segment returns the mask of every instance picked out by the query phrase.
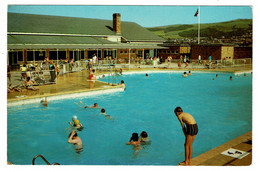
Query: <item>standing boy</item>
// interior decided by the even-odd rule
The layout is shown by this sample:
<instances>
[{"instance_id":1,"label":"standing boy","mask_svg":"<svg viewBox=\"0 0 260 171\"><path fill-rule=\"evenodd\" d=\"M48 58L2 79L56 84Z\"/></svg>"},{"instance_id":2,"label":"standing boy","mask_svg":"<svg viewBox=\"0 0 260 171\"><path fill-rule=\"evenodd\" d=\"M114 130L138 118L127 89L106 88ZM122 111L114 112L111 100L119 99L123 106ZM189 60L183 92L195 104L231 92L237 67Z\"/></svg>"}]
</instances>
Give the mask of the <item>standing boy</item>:
<instances>
[{"instance_id":1,"label":"standing boy","mask_svg":"<svg viewBox=\"0 0 260 171\"><path fill-rule=\"evenodd\" d=\"M184 161L178 164L181 165L188 165L192 164L190 162L192 154L192 144L198 132L198 128L195 120L192 115L191 115L188 113L184 113L181 107L176 107L174 111L177 117L181 124L183 131L183 132L185 136L185 145L184 143L185 149L185 161ZM183 124L184 122L185 124L185 125ZM186 124L186 129L185 127Z\"/></svg>"}]
</instances>

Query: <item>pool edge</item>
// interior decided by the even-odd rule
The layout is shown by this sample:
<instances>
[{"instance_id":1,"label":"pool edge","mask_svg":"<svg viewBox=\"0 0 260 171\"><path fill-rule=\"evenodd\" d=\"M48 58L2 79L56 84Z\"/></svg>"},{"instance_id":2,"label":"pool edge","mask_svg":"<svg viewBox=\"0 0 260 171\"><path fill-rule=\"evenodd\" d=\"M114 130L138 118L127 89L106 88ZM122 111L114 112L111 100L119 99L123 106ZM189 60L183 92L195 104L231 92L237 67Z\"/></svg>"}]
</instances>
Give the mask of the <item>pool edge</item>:
<instances>
[{"instance_id":1,"label":"pool edge","mask_svg":"<svg viewBox=\"0 0 260 171\"><path fill-rule=\"evenodd\" d=\"M251 164L252 164L252 145L247 147L251 153L249 157L242 160L243 159L234 159L234 158L222 155L221 153L229 149L234 147L239 150L241 150L239 146L244 143L251 140L252 142L252 131L250 131L246 133L223 144L208 151L200 155L193 158L192 158L191 162L193 166L247 166ZM222 158L222 160L216 160L220 158ZM230 163L232 162L236 164L234 164Z\"/></svg>"}]
</instances>

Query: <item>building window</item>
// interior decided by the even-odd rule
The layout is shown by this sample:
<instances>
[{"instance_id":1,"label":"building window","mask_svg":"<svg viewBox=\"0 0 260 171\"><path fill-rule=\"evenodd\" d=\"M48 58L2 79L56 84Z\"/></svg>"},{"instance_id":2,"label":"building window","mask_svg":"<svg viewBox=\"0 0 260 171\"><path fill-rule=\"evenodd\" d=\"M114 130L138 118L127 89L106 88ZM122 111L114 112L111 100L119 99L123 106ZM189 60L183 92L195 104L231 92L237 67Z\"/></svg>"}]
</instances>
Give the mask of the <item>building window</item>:
<instances>
[{"instance_id":1,"label":"building window","mask_svg":"<svg viewBox=\"0 0 260 171\"><path fill-rule=\"evenodd\" d=\"M18 61L23 62L23 52L22 51L18 51Z\"/></svg>"},{"instance_id":2,"label":"building window","mask_svg":"<svg viewBox=\"0 0 260 171\"><path fill-rule=\"evenodd\" d=\"M58 59L60 60L61 59L65 60L66 58L66 51L58 51Z\"/></svg>"},{"instance_id":3,"label":"building window","mask_svg":"<svg viewBox=\"0 0 260 171\"><path fill-rule=\"evenodd\" d=\"M43 61L45 56L45 51L27 51L27 61Z\"/></svg>"},{"instance_id":4,"label":"building window","mask_svg":"<svg viewBox=\"0 0 260 171\"><path fill-rule=\"evenodd\" d=\"M82 50L80 52L81 59L85 59L85 52L86 51Z\"/></svg>"}]
</instances>

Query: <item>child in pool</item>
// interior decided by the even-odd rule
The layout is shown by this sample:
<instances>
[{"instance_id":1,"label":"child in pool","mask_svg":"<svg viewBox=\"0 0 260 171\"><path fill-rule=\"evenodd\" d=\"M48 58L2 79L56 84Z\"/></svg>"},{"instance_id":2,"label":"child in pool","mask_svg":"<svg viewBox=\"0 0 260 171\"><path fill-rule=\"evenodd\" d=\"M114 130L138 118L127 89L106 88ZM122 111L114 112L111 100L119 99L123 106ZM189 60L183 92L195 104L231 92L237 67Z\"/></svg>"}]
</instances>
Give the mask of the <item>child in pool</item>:
<instances>
[{"instance_id":1,"label":"child in pool","mask_svg":"<svg viewBox=\"0 0 260 171\"><path fill-rule=\"evenodd\" d=\"M142 143L146 143L150 141L148 136L147 132L143 131L142 132L140 135L139 141Z\"/></svg>"}]
</instances>

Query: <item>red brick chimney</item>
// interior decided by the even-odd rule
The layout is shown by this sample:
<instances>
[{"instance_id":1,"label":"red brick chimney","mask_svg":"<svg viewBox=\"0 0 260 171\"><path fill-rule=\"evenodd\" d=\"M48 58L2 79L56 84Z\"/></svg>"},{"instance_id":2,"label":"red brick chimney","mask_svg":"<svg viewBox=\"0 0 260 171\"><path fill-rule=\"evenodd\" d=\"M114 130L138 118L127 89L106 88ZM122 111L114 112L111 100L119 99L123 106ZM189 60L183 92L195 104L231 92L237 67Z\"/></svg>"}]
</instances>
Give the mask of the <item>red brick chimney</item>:
<instances>
[{"instance_id":1,"label":"red brick chimney","mask_svg":"<svg viewBox=\"0 0 260 171\"><path fill-rule=\"evenodd\" d=\"M121 24L120 17L120 13L114 13L113 16L113 31L118 34L122 33L121 32Z\"/></svg>"}]
</instances>

